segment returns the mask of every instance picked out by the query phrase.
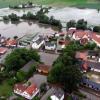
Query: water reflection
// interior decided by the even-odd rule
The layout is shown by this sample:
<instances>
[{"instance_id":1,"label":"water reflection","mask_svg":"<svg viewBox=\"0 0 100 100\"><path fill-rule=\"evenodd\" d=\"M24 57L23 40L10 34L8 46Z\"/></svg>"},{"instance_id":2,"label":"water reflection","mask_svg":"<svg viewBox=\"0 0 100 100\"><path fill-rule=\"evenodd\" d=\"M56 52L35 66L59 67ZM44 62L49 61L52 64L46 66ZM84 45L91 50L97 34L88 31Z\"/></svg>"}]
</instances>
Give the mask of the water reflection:
<instances>
[{"instance_id":1,"label":"water reflection","mask_svg":"<svg viewBox=\"0 0 100 100\"><path fill-rule=\"evenodd\" d=\"M48 25L46 25L40 24L36 22L27 21L25 22L21 22L17 23L13 22L15 23L9 22L4 23L6 22L0 22L0 34L1 34L6 37L12 37L16 35L19 37L22 37L24 35L29 34L33 33L31 34L38 33L44 35L50 34L56 32L54 31L58 31L59 30L55 27L52 27Z\"/></svg>"}]
</instances>

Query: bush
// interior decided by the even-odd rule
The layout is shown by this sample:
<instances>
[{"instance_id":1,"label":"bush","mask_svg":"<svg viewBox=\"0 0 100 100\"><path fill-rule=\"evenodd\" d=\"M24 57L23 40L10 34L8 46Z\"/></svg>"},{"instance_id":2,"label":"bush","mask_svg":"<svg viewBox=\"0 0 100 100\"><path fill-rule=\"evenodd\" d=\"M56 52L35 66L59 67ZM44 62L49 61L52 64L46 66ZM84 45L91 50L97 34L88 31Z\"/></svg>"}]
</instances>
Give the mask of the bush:
<instances>
[{"instance_id":1,"label":"bush","mask_svg":"<svg viewBox=\"0 0 100 100\"><path fill-rule=\"evenodd\" d=\"M9 86L10 85L14 85L16 82L16 78L10 78L8 81Z\"/></svg>"},{"instance_id":2,"label":"bush","mask_svg":"<svg viewBox=\"0 0 100 100\"><path fill-rule=\"evenodd\" d=\"M18 82L24 81L26 78L27 73L25 73L25 72L20 70L20 71L17 72L16 77Z\"/></svg>"},{"instance_id":3,"label":"bush","mask_svg":"<svg viewBox=\"0 0 100 100\"><path fill-rule=\"evenodd\" d=\"M31 77L36 70L36 69L35 65L32 65L29 70L27 74L27 78Z\"/></svg>"},{"instance_id":4,"label":"bush","mask_svg":"<svg viewBox=\"0 0 100 100\"><path fill-rule=\"evenodd\" d=\"M8 22L9 18L8 16L7 16L3 16L3 20L7 20Z\"/></svg>"},{"instance_id":5,"label":"bush","mask_svg":"<svg viewBox=\"0 0 100 100\"><path fill-rule=\"evenodd\" d=\"M19 18L16 14L12 13L12 14L8 16L11 20L12 21L19 21Z\"/></svg>"},{"instance_id":6,"label":"bush","mask_svg":"<svg viewBox=\"0 0 100 100\"><path fill-rule=\"evenodd\" d=\"M46 83L42 83L40 87L40 92L43 93L41 92L46 92L47 91L46 87Z\"/></svg>"}]
</instances>

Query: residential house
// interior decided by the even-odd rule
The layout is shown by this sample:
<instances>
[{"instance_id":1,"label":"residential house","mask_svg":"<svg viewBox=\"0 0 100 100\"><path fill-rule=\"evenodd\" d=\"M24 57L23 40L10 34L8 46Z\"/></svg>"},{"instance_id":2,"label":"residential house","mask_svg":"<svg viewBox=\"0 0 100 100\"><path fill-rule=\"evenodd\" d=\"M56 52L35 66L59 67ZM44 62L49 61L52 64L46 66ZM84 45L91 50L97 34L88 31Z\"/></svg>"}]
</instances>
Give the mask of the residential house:
<instances>
[{"instance_id":1,"label":"residential house","mask_svg":"<svg viewBox=\"0 0 100 100\"><path fill-rule=\"evenodd\" d=\"M22 96L30 100L36 96L39 92L39 90L35 84L30 85L25 91L24 91L22 95L24 95Z\"/></svg>"},{"instance_id":2,"label":"residential house","mask_svg":"<svg viewBox=\"0 0 100 100\"><path fill-rule=\"evenodd\" d=\"M39 73L48 74L51 68L51 66L43 64L40 64L37 66L37 70Z\"/></svg>"},{"instance_id":3,"label":"residential house","mask_svg":"<svg viewBox=\"0 0 100 100\"><path fill-rule=\"evenodd\" d=\"M32 85L28 86L24 84L16 84L14 87L14 93L15 93L21 96L26 98L26 99L30 100L36 96L39 92L39 90L35 84L30 84Z\"/></svg>"},{"instance_id":4,"label":"residential house","mask_svg":"<svg viewBox=\"0 0 100 100\"><path fill-rule=\"evenodd\" d=\"M56 44L52 42L45 42L45 50L55 50L56 48Z\"/></svg>"},{"instance_id":5,"label":"residential house","mask_svg":"<svg viewBox=\"0 0 100 100\"><path fill-rule=\"evenodd\" d=\"M64 91L62 89L58 88L56 88L51 96L50 95L51 100L64 100Z\"/></svg>"},{"instance_id":6,"label":"residential house","mask_svg":"<svg viewBox=\"0 0 100 100\"><path fill-rule=\"evenodd\" d=\"M75 32L76 32L76 28L74 27L70 27L72 28L69 28L67 32L67 36L72 37Z\"/></svg>"},{"instance_id":7,"label":"residential house","mask_svg":"<svg viewBox=\"0 0 100 100\"><path fill-rule=\"evenodd\" d=\"M100 46L100 35L97 35L97 33L93 33L92 36L92 41L94 41L99 48Z\"/></svg>"},{"instance_id":8,"label":"residential house","mask_svg":"<svg viewBox=\"0 0 100 100\"><path fill-rule=\"evenodd\" d=\"M8 39L10 40L6 40L6 42L5 46L8 47L16 47L17 45L17 40L13 39Z\"/></svg>"},{"instance_id":9,"label":"residential house","mask_svg":"<svg viewBox=\"0 0 100 100\"><path fill-rule=\"evenodd\" d=\"M2 55L6 53L8 49L3 47L0 47L0 55Z\"/></svg>"},{"instance_id":10,"label":"residential house","mask_svg":"<svg viewBox=\"0 0 100 100\"><path fill-rule=\"evenodd\" d=\"M94 82L86 77L83 77L82 80L81 84L86 86L90 88L99 92L100 92L100 84L95 82Z\"/></svg>"},{"instance_id":11,"label":"residential house","mask_svg":"<svg viewBox=\"0 0 100 100\"><path fill-rule=\"evenodd\" d=\"M41 46L44 45L45 41L44 41L43 37L37 37L39 38L34 41L33 39L33 41L32 48L35 49L40 49Z\"/></svg>"}]
</instances>

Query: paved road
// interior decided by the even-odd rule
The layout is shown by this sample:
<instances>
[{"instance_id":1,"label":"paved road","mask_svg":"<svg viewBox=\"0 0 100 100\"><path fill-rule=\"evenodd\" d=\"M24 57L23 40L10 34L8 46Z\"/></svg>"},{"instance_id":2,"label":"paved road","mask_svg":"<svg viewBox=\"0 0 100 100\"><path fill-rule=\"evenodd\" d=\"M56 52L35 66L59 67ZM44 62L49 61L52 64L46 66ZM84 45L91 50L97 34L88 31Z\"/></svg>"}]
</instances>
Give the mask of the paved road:
<instances>
[{"instance_id":1,"label":"paved road","mask_svg":"<svg viewBox=\"0 0 100 100\"><path fill-rule=\"evenodd\" d=\"M52 96L53 90L54 92L54 88L50 88L52 89L49 89L45 95L42 95L44 96L40 99L43 100L47 100L47 99L51 94Z\"/></svg>"},{"instance_id":2,"label":"paved road","mask_svg":"<svg viewBox=\"0 0 100 100\"><path fill-rule=\"evenodd\" d=\"M87 97L87 98L83 100L100 100L100 97L98 96L96 96L96 94L91 93L86 89L80 89L80 92L86 95Z\"/></svg>"},{"instance_id":3,"label":"paved road","mask_svg":"<svg viewBox=\"0 0 100 100\"><path fill-rule=\"evenodd\" d=\"M2 56L1 54L0 63L4 63L6 56L12 52L12 49L8 49L8 51L3 55Z\"/></svg>"}]
</instances>

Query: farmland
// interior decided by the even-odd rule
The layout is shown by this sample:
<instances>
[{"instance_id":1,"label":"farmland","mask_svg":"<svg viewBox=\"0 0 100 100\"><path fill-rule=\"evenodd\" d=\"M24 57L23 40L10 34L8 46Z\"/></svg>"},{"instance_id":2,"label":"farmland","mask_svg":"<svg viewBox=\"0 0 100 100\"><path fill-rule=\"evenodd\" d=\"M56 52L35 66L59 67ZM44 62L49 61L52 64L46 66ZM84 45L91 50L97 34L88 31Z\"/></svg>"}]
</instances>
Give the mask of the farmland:
<instances>
[{"instance_id":1,"label":"farmland","mask_svg":"<svg viewBox=\"0 0 100 100\"><path fill-rule=\"evenodd\" d=\"M92 8L90 7L96 8L100 8L99 5L100 5L100 1L96 0L0 0L0 8L9 6L10 5L14 5L29 2L27 1L31 1L36 4L43 4L48 5L61 7L66 6L79 6L80 4L80 7L85 7L89 8L87 7Z\"/></svg>"}]
</instances>

